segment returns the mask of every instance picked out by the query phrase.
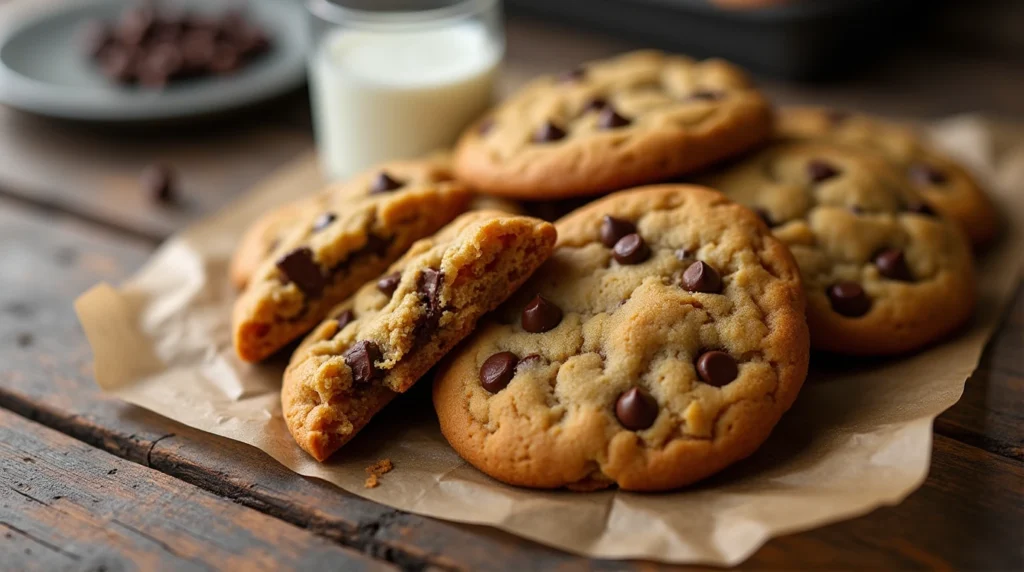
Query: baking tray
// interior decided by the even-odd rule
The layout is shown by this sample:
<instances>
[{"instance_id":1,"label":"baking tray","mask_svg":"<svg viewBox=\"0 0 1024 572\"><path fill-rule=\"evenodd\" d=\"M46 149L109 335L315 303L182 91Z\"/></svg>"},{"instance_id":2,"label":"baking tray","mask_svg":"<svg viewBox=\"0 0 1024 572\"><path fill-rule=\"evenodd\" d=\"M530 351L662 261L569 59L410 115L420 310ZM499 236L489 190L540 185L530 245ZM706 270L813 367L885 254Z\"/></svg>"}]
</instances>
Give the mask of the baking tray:
<instances>
[{"instance_id":1,"label":"baking tray","mask_svg":"<svg viewBox=\"0 0 1024 572\"><path fill-rule=\"evenodd\" d=\"M920 28L932 9L912 0L802 0L779 6L747 10L723 10L708 0L506 0L507 12L539 17L606 31L647 45L702 57L715 56L724 57L760 73L791 79L821 79L839 77L887 52Z\"/></svg>"}]
</instances>

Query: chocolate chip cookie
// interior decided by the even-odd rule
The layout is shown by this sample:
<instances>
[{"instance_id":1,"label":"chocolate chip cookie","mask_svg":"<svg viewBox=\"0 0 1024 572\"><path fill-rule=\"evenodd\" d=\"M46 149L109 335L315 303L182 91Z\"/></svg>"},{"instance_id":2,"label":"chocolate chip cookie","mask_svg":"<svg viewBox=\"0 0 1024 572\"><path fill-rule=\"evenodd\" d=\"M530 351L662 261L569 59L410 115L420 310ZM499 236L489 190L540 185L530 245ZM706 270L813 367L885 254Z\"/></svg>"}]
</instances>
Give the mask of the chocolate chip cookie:
<instances>
[{"instance_id":1,"label":"chocolate chip cookie","mask_svg":"<svg viewBox=\"0 0 1024 572\"><path fill-rule=\"evenodd\" d=\"M800 267L807 292L812 347L850 355L897 354L917 349L946 335L969 319L976 299L971 249L958 224L936 213L901 172L879 154L853 147L817 142L779 142L701 181L759 212L776 236L789 246Z\"/></svg>"},{"instance_id":2,"label":"chocolate chip cookie","mask_svg":"<svg viewBox=\"0 0 1024 572\"><path fill-rule=\"evenodd\" d=\"M752 147L770 137L772 120L769 102L752 87L744 72L721 60L695 61L685 57L646 51L627 54L609 60L593 62L555 77L539 77L464 132L455 152L455 169L460 180L483 192L523 199L546 200L598 194L638 184L655 182L691 172Z\"/></svg>"},{"instance_id":3,"label":"chocolate chip cookie","mask_svg":"<svg viewBox=\"0 0 1024 572\"><path fill-rule=\"evenodd\" d=\"M924 198L940 212L959 222L975 245L983 244L993 238L998 229L998 216L989 198L972 175L956 161L927 145L917 133L908 126L891 123L868 116L821 108L803 107L782 108L777 125L778 135L788 138L832 141L870 149L881 153L899 169L903 175Z\"/></svg>"},{"instance_id":4,"label":"chocolate chip cookie","mask_svg":"<svg viewBox=\"0 0 1024 572\"><path fill-rule=\"evenodd\" d=\"M230 264L229 274L232 284L239 289L244 288L250 277L263 261L272 256L286 234L301 220L308 217L311 210L315 215L332 209L331 203L341 209L350 199L369 196L377 189L386 186L383 176L390 180L400 180L408 184L424 184L439 183L453 180L449 154L434 154L423 159L390 161L376 166L345 182L329 186L317 194L299 199L270 211L250 225L239 244ZM522 208L516 203L505 198L482 195L474 195L467 207L471 210L499 210L512 214L522 214Z\"/></svg>"},{"instance_id":5,"label":"chocolate chip cookie","mask_svg":"<svg viewBox=\"0 0 1024 572\"><path fill-rule=\"evenodd\" d=\"M497 211L478 211L463 215L433 237L419 241L379 279L361 288L355 296L331 311L331 315L299 346L285 374L282 393L283 410L289 429L300 447L322 462L358 432L398 392L404 392L474 328L478 319L503 301L549 257L557 236L552 224L528 217L507 215Z\"/></svg>"},{"instance_id":6,"label":"chocolate chip cookie","mask_svg":"<svg viewBox=\"0 0 1024 572\"><path fill-rule=\"evenodd\" d=\"M628 490L667 490L695 482L754 452L795 398L806 376L809 348L799 271L790 253L754 213L703 187L664 185L619 192L584 207L557 222L559 241L554 254L512 299L484 321L439 370L433 395L443 434L461 456L488 475L513 485L588 490L615 485Z\"/></svg>"},{"instance_id":7,"label":"chocolate chip cookie","mask_svg":"<svg viewBox=\"0 0 1024 572\"><path fill-rule=\"evenodd\" d=\"M246 231L231 261L229 272L231 283L241 290L262 262L271 257L281 244L282 239L299 224L324 212L334 212L345 208L349 201L386 191L400 181L403 188L453 181L453 176L449 154L436 154L421 159L388 161L375 166L346 181L330 185L315 194L301 198L270 211L250 225Z\"/></svg>"},{"instance_id":8,"label":"chocolate chip cookie","mask_svg":"<svg viewBox=\"0 0 1024 572\"><path fill-rule=\"evenodd\" d=\"M301 216L286 232L267 260L263 261L236 302L233 315L234 344L238 355L247 362L262 360L320 323L332 307L344 300L396 260L416 241L432 234L464 211L471 197L467 189L453 181L436 182L428 179L405 179L395 171L382 170L352 182L360 190L366 188L365 195L358 192L327 192L319 198L318 208L303 207Z\"/></svg>"}]
</instances>

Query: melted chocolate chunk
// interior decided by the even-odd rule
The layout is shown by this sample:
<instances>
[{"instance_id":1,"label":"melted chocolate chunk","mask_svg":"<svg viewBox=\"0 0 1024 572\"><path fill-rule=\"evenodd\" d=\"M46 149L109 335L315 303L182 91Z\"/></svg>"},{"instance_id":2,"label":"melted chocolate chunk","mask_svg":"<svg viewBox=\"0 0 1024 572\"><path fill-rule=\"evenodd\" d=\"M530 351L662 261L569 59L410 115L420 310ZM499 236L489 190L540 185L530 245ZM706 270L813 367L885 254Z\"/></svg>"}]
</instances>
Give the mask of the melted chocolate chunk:
<instances>
[{"instance_id":1,"label":"melted chocolate chunk","mask_svg":"<svg viewBox=\"0 0 1024 572\"><path fill-rule=\"evenodd\" d=\"M566 131L549 121L545 123L542 127L535 132L532 140L537 143L553 142L563 139L567 135Z\"/></svg>"},{"instance_id":2,"label":"melted chocolate chunk","mask_svg":"<svg viewBox=\"0 0 1024 572\"><path fill-rule=\"evenodd\" d=\"M313 298L319 297L325 287L327 282L320 268L314 260L312 249L302 247L293 250L280 258L276 262L276 266L287 280L293 283L307 296Z\"/></svg>"},{"instance_id":3,"label":"melted chocolate chunk","mask_svg":"<svg viewBox=\"0 0 1024 572\"><path fill-rule=\"evenodd\" d=\"M401 272L396 272L384 276L379 279L376 285L377 289L389 298L393 295L401 281Z\"/></svg>"},{"instance_id":4,"label":"melted chocolate chunk","mask_svg":"<svg viewBox=\"0 0 1024 572\"><path fill-rule=\"evenodd\" d=\"M365 340L356 342L353 346L344 352L343 357L346 364L352 370L352 376L354 384L365 384L380 378L383 374L374 363L381 360L381 351L375 342Z\"/></svg>"},{"instance_id":5,"label":"melted chocolate chunk","mask_svg":"<svg viewBox=\"0 0 1024 572\"><path fill-rule=\"evenodd\" d=\"M401 188L405 183L393 178L385 171L380 171L371 184L370 193L372 194L376 194L388 192Z\"/></svg>"},{"instance_id":6,"label":"melted chocolate chunk","mask_svg":"<svg viewBox=\"0 0 1024 572\"><path fill-rule=\"evenodd\" d=\"M425 343L430 336L437 330L444 309L441 307L440 296L443 285L444 276L441 271L431 268L425 268L420 274L417 280L417 292L421 302L425 307L425 311L414 328L414 335L418 345Z\"/></svg>"},{"instance_id":7,"label":"melted chocolate chunk","mask_svg":"<svg viewBox=\"0 0 1024 572\"><path fill-rule=\"evenodd\" d=\"M631 123L631 120L621 115L610 106L606 106L601 112L597 122L598 127L602 129L614 129L627 126Z\"/></svg>"},{"instance_id":8,"label":"melted chocolate chunk","mask_svg":"<svg viewBox=\"0 0 1024 572\"><path fill-rule=\"evenodd\" d=\"M343 329L350 323L355 319L355 313L350 309L342 312L335 317L335 319L337 322L337 326L339 331Z\"/></svg>"}]
</instances>

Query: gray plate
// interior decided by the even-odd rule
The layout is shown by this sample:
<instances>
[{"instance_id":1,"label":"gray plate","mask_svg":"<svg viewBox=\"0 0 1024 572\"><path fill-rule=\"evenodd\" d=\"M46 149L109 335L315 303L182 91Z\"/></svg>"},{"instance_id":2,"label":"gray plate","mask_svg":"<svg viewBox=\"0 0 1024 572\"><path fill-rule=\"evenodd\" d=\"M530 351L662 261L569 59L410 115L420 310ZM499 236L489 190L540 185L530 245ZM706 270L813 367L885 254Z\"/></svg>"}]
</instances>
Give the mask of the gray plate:
<instances>
[{"instance_id":1,"label":"gray plate","mask_svg":"<svg viewBox=\"0 0 1024 572\"><path fill-rule=\"evenodd\" d=\"M248 105L279 95L300 85L305 79L305 58L308 41L303 3L292 0L249 0L243 4L247 17L260 23L272 38L273 46L271 50L233 75L175 82L162 91L120 87L107 82L80 48L82 23L93 18L114 19L128 3L116 0L90 0L38 6L35 0L24 0L5 7L0 19L0 103L42 115L70 119L117 122L166 120L213 114ZM201 13L218 13L230 6L240 6L237 0L179 0L165 4L177 10L188 10Z\"/></svg>"}]
</instances>

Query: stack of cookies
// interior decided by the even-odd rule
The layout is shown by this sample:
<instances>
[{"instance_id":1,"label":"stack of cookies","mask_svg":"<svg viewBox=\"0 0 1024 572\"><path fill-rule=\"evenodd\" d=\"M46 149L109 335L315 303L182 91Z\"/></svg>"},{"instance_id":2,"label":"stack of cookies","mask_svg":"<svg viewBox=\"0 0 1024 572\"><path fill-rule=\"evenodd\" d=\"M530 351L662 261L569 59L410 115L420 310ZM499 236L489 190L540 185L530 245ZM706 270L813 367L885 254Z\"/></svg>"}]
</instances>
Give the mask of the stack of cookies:
<instances>
[{"instance_id":1,"label":"stack of cookies","mask_svg":"<svg viewBox=\"0 0 1024 572\"><path fill-rule=\"evenodd\" d=\"M432 371L434 404L444 436L465 460L503 483L539 488L669 490L696 482L755 452L795 400L806 376L811 349L857 356L909 353L945 337L971 318L975 295L971 250L994 237L996 216L984 192L961 166L924 144L913 131L863 116L811 108L774 110L740 70L727 63L640 51L535 80L468 128L452 154L390 163L267 214L248 230L231 266L231 279L241 290L233 320L235 347L242 360L259 362L303 337L283 377L282 402L286 422L298 445L319 461L327 460L394 398ZM521 213L570 211L553 224Z\"/></svg>"}]
</instances>

